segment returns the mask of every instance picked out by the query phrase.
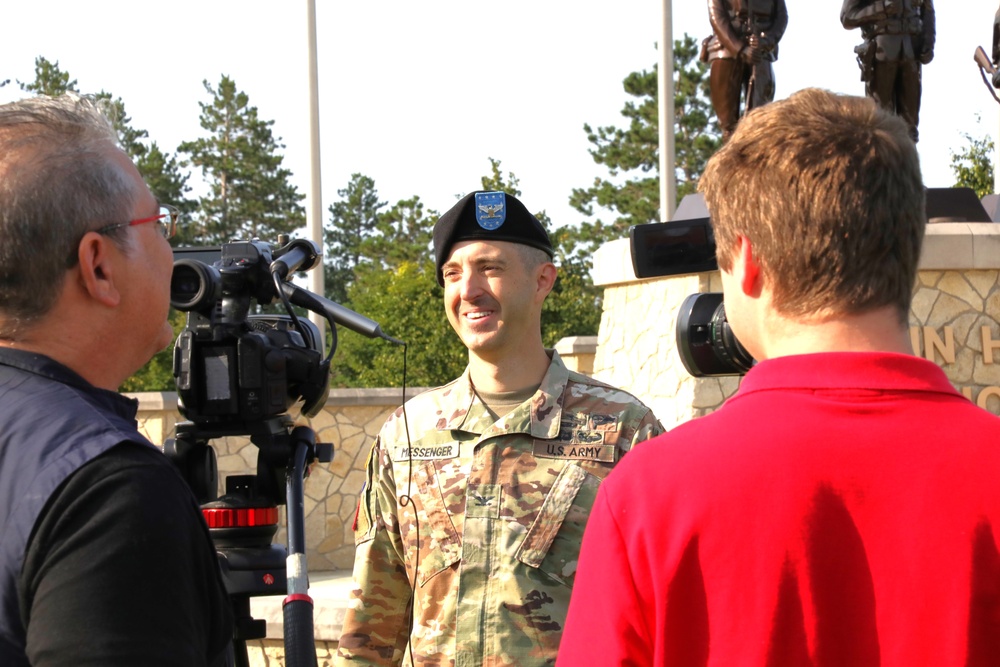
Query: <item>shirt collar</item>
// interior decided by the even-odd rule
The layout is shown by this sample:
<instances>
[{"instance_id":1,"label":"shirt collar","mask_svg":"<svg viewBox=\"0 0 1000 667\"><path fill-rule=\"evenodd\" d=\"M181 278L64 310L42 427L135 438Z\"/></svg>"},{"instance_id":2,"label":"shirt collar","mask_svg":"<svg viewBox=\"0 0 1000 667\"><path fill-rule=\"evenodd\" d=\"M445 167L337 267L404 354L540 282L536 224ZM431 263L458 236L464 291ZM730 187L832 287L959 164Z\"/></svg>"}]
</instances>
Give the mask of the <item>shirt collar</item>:
<instances>
[{"instance_id":1,"label":"shirt collar","mask_svg":"<svg viewBox=\"0 0 1000 667\"><path fill-rule=\"evenodd\" d=\"M123 396L119 393L96 387L70 368L42 354L13 348L0 347L0 367L4 366L54 381L76 389L126 419L135 420L138 408L138 400ZM5 371L0 368L0 375Z\"/></svg>"},{"instance_id":2,"label":"shirt collar","mask_svg":"<svg viewBox=\"0 0 1000 667\"><path fill-rule=\"evenodd\" d=\"M527 433L536 438L549 439L556 437L559 433L562 411L561 397L569 378L568 370L555 350L545 350L551 361L538 389L530 399L498 421L495 425L505 425L497 434L514 432ZM459 430L482 435L494 426L491 416L476 394L472 384L469 366L451 388L455 394L454 403L465 408L456 410L449 419L440 425L440 430Z\"/></svg>"},{"instance_id":3,"label":"shirt collar","mask_svg":"<svg viewBox=\"0 0 1000 667\"><path fill-rule=\"evenodd\" d=\"M828 352L780 357L759 362L743 378L738 394L771 389L806 389L810 390L843 389L900 390L956 393L954 388L943 371L936 364L913 355L883 352Z\"/></svg>"}]
</instances>

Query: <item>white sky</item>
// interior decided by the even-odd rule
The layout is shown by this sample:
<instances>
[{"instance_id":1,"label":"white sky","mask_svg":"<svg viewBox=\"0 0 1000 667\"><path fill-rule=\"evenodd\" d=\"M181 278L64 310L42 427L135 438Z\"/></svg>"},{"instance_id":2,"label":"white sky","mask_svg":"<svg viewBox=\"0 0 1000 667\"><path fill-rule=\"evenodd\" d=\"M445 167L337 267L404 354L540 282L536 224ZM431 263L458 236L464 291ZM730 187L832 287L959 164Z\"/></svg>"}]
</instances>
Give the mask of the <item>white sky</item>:
<instances>
[{"instance_id":1,"label":"white sky","mask_svg":"<svg viewBox=\"0 0 1000 667\"><path fill-rule=\"evenodd\" d=\"M620 82L630 72L653 67L660 30L660 0L354 0L317 0L323 214L355 171L373 177L382 200L390 203L417 194L428 207L444 212L455 200L455 195L477 189L492 156L519 178L524 202L533 210L546 209L556 225L578 222L581 217L566 203L573 187L585 187L605 171L591 159L582 125L622 124L620 111L626 99ZM0 79L13 79L0 93L0 103L24 96L14 80L32 82L35 56L59 62L85 93L106 90L123 99L134 127L146 129L164 150L172 152L180 142L201 136L198 102L209 101L201 81L216 85L223 73L231 77L285 145L285 163L303 194L309 181L306 0L173 0L167 3L37 0L5 4L0 21ZM997 130L1000 109L983 84L972 56L977 44L989 51L997 0L938 1L936 59L925 68L920 150L926 185L937 188L951 186L950 153L966 144L963 133L980 136ZM861 36L839 25L839 0L787 0L790 19L775 67L778 99L809 85L863 95L853 51ZM700 40L710 32L706 0L674 2L674 39L688 33Z\"/></svg>"}]
</instances>

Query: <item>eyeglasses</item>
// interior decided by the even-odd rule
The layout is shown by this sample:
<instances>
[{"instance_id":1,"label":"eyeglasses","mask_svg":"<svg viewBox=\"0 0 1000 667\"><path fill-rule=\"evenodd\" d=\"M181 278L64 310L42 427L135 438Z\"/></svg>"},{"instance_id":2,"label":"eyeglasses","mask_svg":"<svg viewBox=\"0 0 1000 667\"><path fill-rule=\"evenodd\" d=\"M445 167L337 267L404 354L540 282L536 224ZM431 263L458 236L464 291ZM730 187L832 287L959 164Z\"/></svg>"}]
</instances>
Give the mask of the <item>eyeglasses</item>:
<instances>
[{"instance_id":1,"label":"eyeglasses","mask_svg":"<svg viewBox=\"0 0 1000 667\"><path fill-rule=\"evenodd\" d=\"M161 205L157 215L130 221L126 223L118 223L105 226L96 230L97 233L103 233L118 228L143 224L153 222L159 223L158 228L165 239L170 239L175 235L180 213L178 209L169 205Z\"/></svg>"}]
</instances>

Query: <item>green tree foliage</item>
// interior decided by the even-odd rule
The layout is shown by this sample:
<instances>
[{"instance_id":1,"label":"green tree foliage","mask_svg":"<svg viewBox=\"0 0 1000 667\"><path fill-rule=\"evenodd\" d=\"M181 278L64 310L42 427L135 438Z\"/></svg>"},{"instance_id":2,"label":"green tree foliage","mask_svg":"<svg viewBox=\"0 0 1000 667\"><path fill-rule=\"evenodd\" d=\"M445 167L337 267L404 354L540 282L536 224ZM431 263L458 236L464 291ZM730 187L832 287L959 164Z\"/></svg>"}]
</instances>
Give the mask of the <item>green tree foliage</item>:
<instances>
[{"instance_id":1,"label":"green tree foliage","mask_svg":"<svg viewBox=\"0 0 1000 667\"><path fill-rule=\"evenodd\" d=\"M154 196L160 201L172 204L188 215L195 209L195 202L187 199L186 194L191 190L187 185L187 175L183 174L176 158L163 152L155 141L151 141L146 130L133 127L132 120L127 114L123 99L114 97L111 93L102 90L93 97L104 101L105 108L118 134L122 149L132 158ZM70 91L79 92L76 80L71 78L69 73L61 70L58 61L52 62L39 55L35 60L35 81L27 83L19 82L21 89L38 95L57 96ZM174 242L184 240L183 229Z\"/></svg>"},{"instance_id":2,"label":"green tree foliage","mask_svg":"<svg viewBox=\"0 0 1000 667\"><path fill-rule=\"evenodd\" d=\"M124 382L119 390L125 392L163 391L175 391L175 385L172 368L173 356L173 344L156 354L148 363ZM175 339L185 325L186 319L185 313L171 309L169 316Z\"/></svg>"},{"instance_id":3,"label":"green tree foliage","mask_svg":"<svg viewBox=\"0 0 1000 667\"><path fill-rule=\"evenodd\" d=\"M630 225L659 221L659 178L657 66L650 70L630 73L623 81L624 91L634 99L626 102L621 114L627 121L627 127L606 126L594 129L588 124L583 127L593 147L590 152L595 162L607 168L609 177L597 177L591 187L574 189L570 199L571 206L590 218L601 208L615 217L609 220L596 219L582 223L574 237L586 255L606 241L625 236ZM708 67L698 60L698 44L693 37L686 35L674 43L675 97L674 101L675 133L675 160L678 198L695 191L698 180L708 159L722 143L717 123L712 114L708 93Z\"/></svg>"},{"instance_id":4,"label":"green tree foliage","mask_svg":"<svg viewBox=\"0 0 1000 667\"><path fill-rule=\"evenodd\" d=\"M361 249L362 255L371 258L378 258L378 262L384 267L396 267L405 262L420 263L431 258L431 240L433 225L440 214L432 210L425 211L423 203L417 195L408 199L401 200L386 211L380 211L376 218L374 234L362 240Z\"/></svg>"},{"instance_id":5,"label":"green tree foliage","mask_svg":"<svg viewBox=\"0 0 1000 667\"><path fill-rule=\"evenodd\" d=\"M118 134L122 149L130 156L153 195L158 201L176 206L188 218L197 206L196 202L186 197L191 188L187 185L188 175L182 172L179 161L175 156L164 153L155 141L151 141L147 130L134 128L131 119L127 114L123 100L105 91L101 91L94 97L104 100L110 116ZM182 223L178 229L178 234L170 241L174 245L188 245L194 243L190 228Z\"/></svg>"},{"instance_id":6,"label":"green tree foliage","mask_svg":"<svg viewBox=\"0 0 1000 667\"><path fill-rule=\"evenodd\" d=\"M188 233L202 245L216 245L238 240L257 238L270 242L276 241L279 234L290 234L304 224L304 210L300 202L304 198L290 182L291 172L282 166L283 158L279 151L285 147L272 134L273 121L261 121L256 107L250 105L247 94L238 90L234 81L224 75L215 89L206 81L202 82L212 101L200 104L200 125L210 136L182 143L177 151L188 156L183 166L199 167L210 191L198 200L198 207Z\"/></svg>"},{"instance_id":7,"label":"green tree foliage","mask_svg":"<svg viewBox=\"0 0 1000 667\"><path fill-rule=\"evenodd\" d=\"M376 233L379 211L386 205L379 198L373 179L360 173L355 173L346 187L337 191L340 200L329 206L330 223L324 231L325 256L324 275L327 296L337 302L346 302L349 289L355 280L355 270L366 257L362 246Z\"/></svg>"},{"instance_id":8,"label":"green tree foliage","mask_svg":"<svg viewBox=\"0 0 1000 667\"><path fill-rule=\"evenodd\" d=\"M35 58L35 81L26 83L18 81L20 88L24 91L38 95L57 96L70 91L78 92L76 80L70 78L69 74L60 69L58 61L52 62L41 56Z\"/></svg>"},{"instance_id":9,"label":"green tree foliage","mask_svg":"<svg viewBox=\"0 0 1000 667\"><path fill-rule=\"evenodd\" d=\"M454 378L464 367L464 350L444 316L441 289L436 283L430 249L430 235L438 213L425 210L418 196L404 199L389 207L380 199L374 180L361 174L353 174L346 188L337 191L340 200L330 206L331 224L325 233L327 264L327 295L380 323L387 333L407 343L408 385L434 386ZM334 360L333 384L340 386L400 386L402 382L402 349L381 341L375 341L341 330Z\"/></svg>"},{"instance_id":10,"label":"green tree foliage","mask_svg":"<svg viewBox=\"0 0 1000 667\"><path fill-rule=\"evenodd\" d=\"M548 322L545 332L556 339L568 335L595 335L599 329L603 291L594 286L591 277L593 253L606 242L626 236L629 226L659 221L659 159L657 68L630 73L623 81L624 90L631 98L621 111L628 124L624 127L607 126L594 129L588 123L583 127L593 148L589 151L595 162L608 170L607 177L598 176L590 187L573 189L569 203L588 218L577 225L565 226L550 230L557 251L560 276L555 292L546 305ZM690 35L674 42L674 76L675 162L678 199L693 192L707 161L722 143L717 123L712 114L708 88L708 67L698 60L698 43ZM610 219L595 217L602 211L612 215Z\"/></svg>"},{"instance_id":11,"label":"green tree foliage","mask_svg":"<svg viewBox=\"0 0 1000 667\"><path fill-rule=\"evenodd\" d=\"M967 133L963 135L968 143L962 150L951 154L951 167L956 179L954 187L968 187L974 190L980 198L994 192L994 175L993 158L995 145L991 137L985 136L977 139Z\"/></svg>"},{"instance_id":12,"label":"green tree foliage","mask_svg":"<svg viewBox=\"0 0 1000 667\"><path fill-rule=\"evenodd\" d=\"M467 352L450 325L443 309L443 291L434 278L434 262L427 258L421 263L405 260L390 268L364 266L349 291L351 307L380 323L384 331L406 343L406 386L439 386L459 376L467 363ZM403 381L403 349L385 341L368 339L341 329L339 346L335 355L332 382L335 386L381 387L400 387Z\"/></svg>"},{"instance_id":13,"label":"green tree foliage","mask_svg":"<svg viewBox=\"0 0 1000 667\"><path fill-rule=\"evenodd\" d=\"M151 191L158 201L171 204L180 210L181 216L176 235L170 240L173 246L197 245L201 243L196 236L197 228L192 225L191 221L198 205L196 201L187 197L191 190L187 183L188 175L182 171L180 163L175 155L164 153L155 141L151 141L133 156L140 172Z\"/></svg>"}]
</instances>

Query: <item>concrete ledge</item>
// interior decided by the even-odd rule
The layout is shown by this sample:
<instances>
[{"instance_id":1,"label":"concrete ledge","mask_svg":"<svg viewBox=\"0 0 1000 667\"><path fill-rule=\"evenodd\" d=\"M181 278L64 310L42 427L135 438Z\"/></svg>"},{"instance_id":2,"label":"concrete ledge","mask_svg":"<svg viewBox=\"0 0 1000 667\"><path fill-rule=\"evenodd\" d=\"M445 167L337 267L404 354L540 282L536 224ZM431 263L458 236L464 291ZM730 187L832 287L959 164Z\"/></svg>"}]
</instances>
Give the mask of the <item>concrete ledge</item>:
<instances>
[{"instance_id":1,"label":"concrete ledge","mask_svg":"<svg viewBox=\"0 0 1000 667\"><path fill-rule=\"evenodd\" d=\"M317 572L309 575L310 587L308 592L314 602L314 637L316 641L338 641L340 636L353 582L351 573L344 571ZM267 639L283 639L283 615L282 604L284 596L251 597L251 615L256 619L265 620L267 627Z\"/></svg>"},{"instance_id":2,"label":"concrete ledge","mask_svg":"<svg viewBox=\"0 0 1000 667\"><path fill-rule=\"evenodd\" d=\"M932 223L927 226L919 268L926 270L950 270L995 269L1000 252L1000 224L992 223Z\"/></svg>"},{"instance_id":3,"label":"concrete ledge","mask_svg":"<svg viewBox=\"0 0 1000 667\"><path fill-rule=\"evenodd\" d=\"M177 411L177 392L138 392L126 394L126 396L137 399L139 403L139 411Z\"/></svg>"},{"instance_id":4,"label":"concrete ledge","mask_svg":"<svg viewBox=\"0 0 1000 667\"><path fill-rule=\"evenodd\" d=\"M625 238L607 242L594 253L592 277L596 286L607 286L624 283L632 283L641 280L636 277L632 266L630 244L629 239Z\"/></svg>"},{"instance_id":5,"label":"concrete ledge","mask_svg":"<svg viewBox=\"0 0 1000 667\"><path fill-rule=\"evenodd\" d=\"M402 405L402 388L373 388L369 389L353 388L330 389L330 391L326 404L332 406L367 406ZM406 399L408 400L428 390L428 387L406 387Z\"/></svg>"},{"instance_id":6,"label":"concrete ledge","mask_svg":"<svg viewBox=\"0 0 1000 667\"><path fill-rule=\"evenodd\" d=\"M919 266L919 270L950 270L995 269L1000 252L1000 223L931 223L927 225ZM636 279L632 266L630 244L628 238L611 241L605 244L595 252L593 278L596 286L643 282L647 279Z\"/></svg>"},{"instance_id":7,"label":"concrete ledge","mask_svg":"<svg viewBox=\"0 0 1000 667\"><path fill-rule=\"evenodd\" d=\"M331 390L326 402L327 406L387 406L400 405L402 398L402 388L376 388L370 389L340 388ZM139 400L139 410L152 411L177 411L178 400L176 392L139 392L126 395ZM407 387L405 396L409 399L430 389L425 387Z\"/></svg>"},{"instance_id":8,"label":"concrete ledge","mask_svg":"<svg viewBox=\"0 0 1000 667\"><path fill-rule=\"evenodd\" d=\"M597 349L598 341L598 336L569 336L561 339L555 344L555 349L561 356L583 354L595 354Z\"/></svg>"}]
</instances>

